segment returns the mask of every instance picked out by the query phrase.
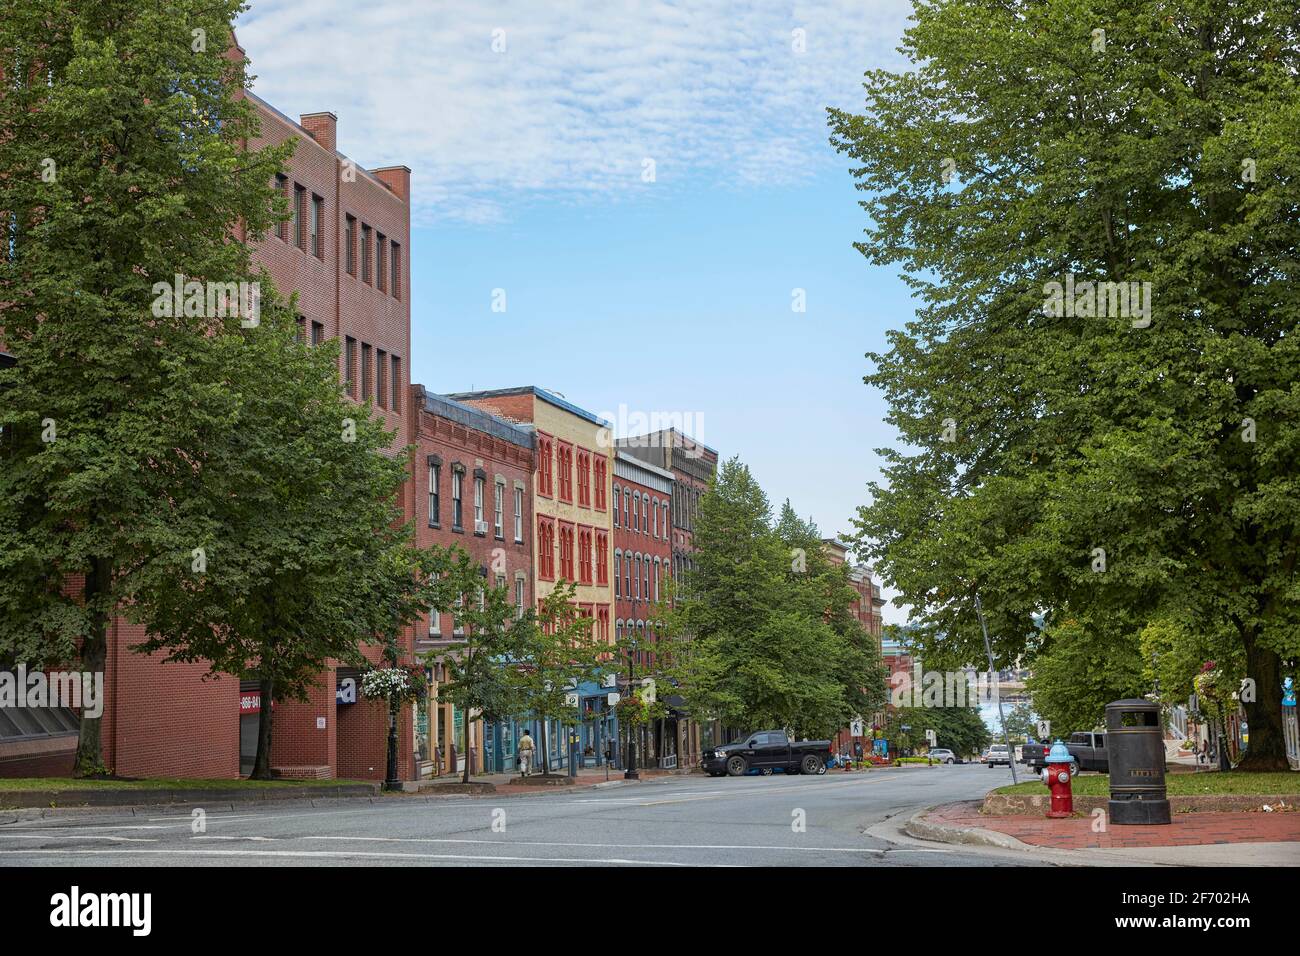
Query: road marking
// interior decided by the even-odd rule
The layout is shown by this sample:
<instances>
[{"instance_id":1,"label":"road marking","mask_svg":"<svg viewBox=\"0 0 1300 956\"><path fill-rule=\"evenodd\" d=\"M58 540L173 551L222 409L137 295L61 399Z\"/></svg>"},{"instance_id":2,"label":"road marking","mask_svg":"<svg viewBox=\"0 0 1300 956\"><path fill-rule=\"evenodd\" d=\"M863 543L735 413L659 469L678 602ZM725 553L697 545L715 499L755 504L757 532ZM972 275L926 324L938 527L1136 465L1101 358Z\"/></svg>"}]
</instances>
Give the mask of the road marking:
<instances>
[{"instance_id":1,"label":"road marking","mask_svg":"<svg viewBox=\"0 0 1300 956\"><path fill-rule=\"evenodd\" d=\"M312 858L323 859L352 859L357 858L509 862L514 863L568 863L646 866L689 867L700 865L724 867L729 864L703 864L618 858L491 856L460 854L394 853L370 851L335 852L331 851L251 850L234 849L230 850L106 849L36 849L24 851L2 851L0 856L59 855L104 855L108 856L139 855Z\"/></svg>"},{"instance_id":2,"label":"road marking","mask_svg":"<svg viewBox=\"0 0 1300 956\"><path fill-rule=\"evenodd\" d=\"M682 849L715 850L790 851L837 853L884 853L884 849L860 847L822 847L763 845L657 844L624 844L536 841L525 840L517 841L459 838L414 838L329 836L306 836L299 839L351 842L431 843L438 844L485 844L507 846L533 846L618 849Z\"/></svg>"},{"instance_id":3,"label":"road marking","mask_svg":"<svg viewBox=\"0 0 1300 956\"><path fill-rule=\"evenodd\" d=\"M88 840L98 840L120 842L149 843L159 842L158 838L137 838L117 836L88 834L79 831L70 833L0 833L0 839L19 839L40 840L63 839Z\"/></svg>"}]
</instances>

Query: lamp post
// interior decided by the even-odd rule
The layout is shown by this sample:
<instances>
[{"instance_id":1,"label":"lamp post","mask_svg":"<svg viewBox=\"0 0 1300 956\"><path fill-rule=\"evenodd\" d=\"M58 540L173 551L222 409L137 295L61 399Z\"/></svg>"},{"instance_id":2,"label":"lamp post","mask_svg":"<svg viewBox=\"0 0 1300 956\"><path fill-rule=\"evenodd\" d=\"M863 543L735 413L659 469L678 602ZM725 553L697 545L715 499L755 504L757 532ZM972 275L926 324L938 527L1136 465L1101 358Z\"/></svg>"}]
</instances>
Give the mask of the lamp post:
<instances>
[{"instance_id":1,"label":"lamp post","mask_svg":"<svg viewBox=\"0 0 1300 956\"><path fill-rule=\"evenodd\" d=\"M626 729L628 742L627 748L628 758L628 765L624 775L625 779L639 780L639 774L637 770L635 737L633 728L630 723ZM629 671L628 686L629 699L633 693L635 677L634 672L634 665L635 661L634 654L637 645L636 636L632 636L629 643L628 660Z\"/></svg>"}]
</instances>

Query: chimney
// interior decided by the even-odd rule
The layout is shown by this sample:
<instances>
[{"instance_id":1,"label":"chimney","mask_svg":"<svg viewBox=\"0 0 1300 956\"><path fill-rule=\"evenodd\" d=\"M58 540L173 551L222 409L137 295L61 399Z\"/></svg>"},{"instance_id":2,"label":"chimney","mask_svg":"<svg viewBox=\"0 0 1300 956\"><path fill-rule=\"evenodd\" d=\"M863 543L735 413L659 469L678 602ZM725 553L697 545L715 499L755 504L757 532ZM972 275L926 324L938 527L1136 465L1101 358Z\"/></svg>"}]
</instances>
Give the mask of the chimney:
<instances>
[{"instance_id":1,"label":"chimney","mask_svg":"<svg viewBox=\"0 0 1300 956\"><path fill-rule=\"evenodd\" d=\"M411 169L405 166L396 166L370 170L371 174L384 184L396 195L403 200L409 203Z\"/></svg>"},{"instance_id":2,"label":"chimney","mask_svg":"<svg viewBox=\"0 0 1300 956\"><path fill-rule=\"evenodd\" d=\"M337 116L331 112L317 112L319 113L303 114L300 118L300 124L314 140L332 153L337 150L336 134L337 122Z\"/></svg>"}]
</instances>

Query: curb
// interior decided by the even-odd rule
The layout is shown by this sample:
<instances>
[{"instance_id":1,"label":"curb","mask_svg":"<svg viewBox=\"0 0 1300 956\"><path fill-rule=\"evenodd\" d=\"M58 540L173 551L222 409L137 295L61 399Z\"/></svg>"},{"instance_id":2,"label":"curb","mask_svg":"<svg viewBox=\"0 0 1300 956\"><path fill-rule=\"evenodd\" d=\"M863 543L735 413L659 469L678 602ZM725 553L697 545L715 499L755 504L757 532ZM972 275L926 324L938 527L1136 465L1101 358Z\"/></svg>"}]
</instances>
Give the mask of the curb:
<instances>
[{"instance_id":1,"label":"curb","mask_svg":"<svg viewBox=\"0 0 1300 956\"><path fill-rule=\"evenodd\" d=\"M371 797L379 792L379 784L342 784L331 786L292 786L243 790L219 789L103 790L29 791L5 792L0 798L3 803L0 814L22 809L119 809L131 807L189 806L209 806L231 804L264 804L297 799L354 798Z\"/></svg>"},{"instance_id":2,"label":"curb","mask_svg":"<svg viewBox=\"0 0 1300 956\"><path fill-rule=\"evenodd\" d=\"M932 806L921 810L912 815L902 829L907 834L917 839L948 844L986 846L1024 851L1040 849L1024 843L1006 834L981 828L963 828L934 823L925 819L926 815L939 808Z\"/></svg>"}]
</instances>

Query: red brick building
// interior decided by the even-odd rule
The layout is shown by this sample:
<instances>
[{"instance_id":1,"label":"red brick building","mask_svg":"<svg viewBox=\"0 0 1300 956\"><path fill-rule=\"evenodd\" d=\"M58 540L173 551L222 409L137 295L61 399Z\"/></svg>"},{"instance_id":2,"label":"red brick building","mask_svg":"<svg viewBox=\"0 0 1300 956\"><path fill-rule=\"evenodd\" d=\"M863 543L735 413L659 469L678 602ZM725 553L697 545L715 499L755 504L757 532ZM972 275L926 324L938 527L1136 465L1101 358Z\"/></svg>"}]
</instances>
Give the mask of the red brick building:
<instances>
[{"instance_id":1,"label":"red brick building","mask_svg":"<svg viewBox=\"0 0 1300 956\"><path fill-rule=\"evenodd\" d=\"M298 292L303 334L312 343L332 337L341 339L340 372L358 403L370 400L389 428L396 429L395 453L410 432L406 377L409 366L410 292L409 286L410 172L405 166L366 170L336 151L336 117L329 113L307 114L295 122L249 92L245 94L259 112L262 129L255 146L295 139L296 151L278 184L292 202L292 220L253 248L254 262L265 266L282 294ZM121 776L234 777L251 768L260 701L255 683L243 685L231 676L206 680L204 664L163 663L160 655L145 657L129 649L145 637L142 629L117 619L109 628L105 677L106 705L102 724L104 765ZM333 667L325 671L307 703L277 701L272 763L289 775L380 779L385 771L386 717L378 703L356 702L355 673ZM75 734L49 735L37 757L44 772L70 773ZM401 736L402 777L414 774L411 721L405 720ZM32 773L32 760L6 762L8 744L0 745L0 776ZM245 55L236 43L231 56Z\"/></svg>"},{"instance_id":2,"label":"red brick building","mask_svg":"<svg viewBox=\"0 0 1300 956\"><path fill-rule=\"evenodd\" d=\"M532 568L533 525L532 480L535 463L535 436L532 430L503 420L479 409L427 391L417 384L410 389L410 444L417 446L409 488L412 498L407 512L415 517L416 540L420 548L460 546L480 565L486 585L508 587L520 614L533 603ZM430 695L412 715L416 759L420 776L463 769L465 757L460 729L464 717L449 704L436 705L437 683L446 676L441 664L430 667ZM459 634L454 615L430 612L412 634L415 653L450 653ZM482 721L475 721L470 732L479 770L485 757L494 757L493 747L509 747L508 762L513 760L513 737L503 740L485 739Z\"/></svg>"},{"instance_id":3,"label":"red brick building","mask_svg":"<svg viewBox=\"0 0 1300 956\"><path fill-rule=\"evenodd\" d=\"M619 452L670 474L674 480L669 514L671 518L671 538L668 543L671 581L681 588L686 572L693 568L694 543L693 536L700 501L717 471L719 453L675 428L668 428L645 435L623 437L617 443ZM725 742L728 736L718 720L701 723L683 718L677 721L677 761L680 766L698 766L702 749Z\"/></svg>"}]
</instances>

